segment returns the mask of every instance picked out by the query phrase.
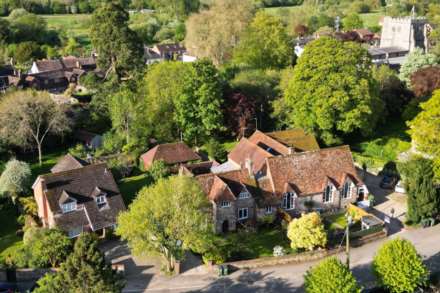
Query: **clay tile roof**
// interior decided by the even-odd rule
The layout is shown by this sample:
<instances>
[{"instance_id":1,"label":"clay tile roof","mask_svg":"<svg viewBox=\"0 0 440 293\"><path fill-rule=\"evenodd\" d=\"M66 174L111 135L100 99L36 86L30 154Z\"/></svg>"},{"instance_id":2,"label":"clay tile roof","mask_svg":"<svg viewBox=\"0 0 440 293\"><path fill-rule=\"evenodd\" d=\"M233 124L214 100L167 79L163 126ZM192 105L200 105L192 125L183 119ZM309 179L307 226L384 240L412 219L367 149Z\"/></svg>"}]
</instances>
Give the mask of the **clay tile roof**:
<instances>
[{"instance_id":1,"label":"clay tile roof","mask_svg":"<svg viewBox=\"0 0 440 293\"><path fill-rule=\"evenodd\" d=\"M51 172L53 173L57 173L70 170L81 168L89 164L85 161L70 154L67 154L58 160L55 166L52 167Z\"/></svg>"},{"instance_id":2,"label":"clay tile roof","mask_svg":"<svg viewBox=\"0 0 440 293\"><path fill-rule=\"evenodd\" d=\"M293 130L288 130L266 133L266 135L283 144L288 147L292 147L296 151L310 151L319 150L319 146L314 135L308 134L302 129L291 129Z\"/></svg>"},{"instance_id":3,"label":"clay tile roof","mask_svg":"<svg viewBox=\"0 0 440 293\"><path fill-rule=\"evenodd\" d=\"M337 187L341 187L348 175L355 184L359 185L363 184L355 168L350 150L348 146L342 146L340 147L328 148L316 151L300 153L296 153L285 157L273 157L267 159L268 176L270 177L273 192L279 196L285 191L286 183L294 187L298 191L298 195L308 195L323 192L324 188L329 180Z\"/></svg>"},{"instance_id":4,"label":"clay tile roof","mask_svg":"<svg viewBox=\"0 0 440 293\"><path fill-rule=\"evenodd\" d=\"M216 174L206 174L198 176L196 178L205 194L206 194L211 201L218 202L222 200L235 200L238 195L245 189L247 190L254 196L256 192L256 183L254 179L249 177L248 171L244 170L237 170L224 173Z\"/></svg>"},{"instance_id":5,"label":"clay tile roof","mask_svg":"<svg viewBox=\"0 0 440 293\"><path fill-rule=\"evenodd\" d=\"M253 165L253 170L255 174L262 169L265 163L265 159L273 156L272 154L266 151L262 148L243 137L240 141L228 155L228 159L234 162L244 168L247 159L251 160Z\"/></svg>"},{"instance_id":6,"label":"clay tile roof","mask_svg":"<svg viewBox=\"0 0 440 293\"><path fill-rule=\"evenodd\" d=\"M117 217L120 212L125 210L125 206L117 185L110 170L107 167L105 163L100 164L88 165L81 168L55 173L40 175L37 180L43 180L46 188L45 192L48 202L49 209L55 214L54 219L57 226L61 229L65 230L90 224L93 230L97 230L115 224ZM60 199L64 199L67 197L77 200L78 210L63 214L60 205ZM105 208L99 208L93 195L96 193L96 187L106 194L107 204Z\"/></svg>"},{"instance_id":7,"label":"clay tile roof","mask_svg":"<svg viewBox=\"0 0 440 293\"><path fill-rule=\"evenodd\" d=\"M172 165L180 163L184 163L192 161L201 160L200 156L197 154L183 142L174 143L162 144L158 145L147 152L141 156L145 169L147 169L152 165L154 161L163 160L167 164Z\"/></svg>"},{"instance_id":8,"label":"clay tile roof","mask_svg":"<svg viewBox=\"0 0 440 293\"><path fill-rule=\"evenodd\" d=\"M35 62L40 72L50 71L63 70L63 63L59 60L40 60Z\"/></svg>"}]
</instances>

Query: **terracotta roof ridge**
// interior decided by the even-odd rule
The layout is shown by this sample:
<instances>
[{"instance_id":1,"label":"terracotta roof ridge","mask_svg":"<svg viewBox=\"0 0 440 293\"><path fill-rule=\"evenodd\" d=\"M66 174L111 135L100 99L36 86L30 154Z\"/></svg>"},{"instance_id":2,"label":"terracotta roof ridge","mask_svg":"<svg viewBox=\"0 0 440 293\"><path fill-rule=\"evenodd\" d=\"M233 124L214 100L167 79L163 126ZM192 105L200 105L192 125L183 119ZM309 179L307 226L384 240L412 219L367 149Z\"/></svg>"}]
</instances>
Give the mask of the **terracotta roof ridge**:
<instances>
[{"instance_id":1,"label":"terracotta roof ridge","mask_svg":"<svg viewBox=\"0 0 440 293\"><path fill-rule=\"evenodd\" d=\"M77 172L82 171L85 169L90 169L97 168L105 166L107 168L106 162L105 164L104 162L102 163L92 164L84 166L81 168L74 169L70 170L63 171L56 173L48 173L39 175L38 177L46 178L49 177L55 177L68 174Z\"/></svg>"}]
</instances>

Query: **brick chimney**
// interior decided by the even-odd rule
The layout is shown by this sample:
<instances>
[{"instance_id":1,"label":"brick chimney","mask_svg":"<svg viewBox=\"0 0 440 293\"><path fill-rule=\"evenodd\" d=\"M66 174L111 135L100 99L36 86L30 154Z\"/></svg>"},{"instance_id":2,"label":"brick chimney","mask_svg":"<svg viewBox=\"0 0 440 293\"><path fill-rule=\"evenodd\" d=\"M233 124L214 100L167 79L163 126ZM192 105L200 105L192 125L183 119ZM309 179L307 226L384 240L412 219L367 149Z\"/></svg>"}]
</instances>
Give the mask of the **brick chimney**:
<instances>
[{"instance_id":1,"label":"brick chimney","mask_svg":"<svg viewBox=\"0 0 440 293\"><path fill-rule=\"evenodd\" d=\"M248 171L249 175L249 177L253 178L254 177L253 168L253 163L252 159L248 158L245 161L245 167Z\"/></svg>"}]
</instances>

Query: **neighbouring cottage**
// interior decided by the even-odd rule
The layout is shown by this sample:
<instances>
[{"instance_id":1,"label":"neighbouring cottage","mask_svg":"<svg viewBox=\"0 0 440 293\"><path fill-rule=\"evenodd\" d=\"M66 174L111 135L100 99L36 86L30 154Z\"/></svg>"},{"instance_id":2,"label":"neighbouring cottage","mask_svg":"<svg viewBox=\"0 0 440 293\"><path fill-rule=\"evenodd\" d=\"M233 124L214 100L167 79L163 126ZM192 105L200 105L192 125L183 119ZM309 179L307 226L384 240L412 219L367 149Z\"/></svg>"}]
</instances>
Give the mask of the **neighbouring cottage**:
<instances>
[{"instance_id":1,"label":"neighbouring cottage","mask_svg":"<svg viewBox=\"0 0 440 293\"><path fill-rule=\"evenodd\" d=\"M178 169L174 168L181 164L183 164L200 160L202 158L183 142L160 144L154 147L147 152L142 155L140 159L144 170L148 170L155 161L163 160L168 166L172 167L172 172L177 172Z\"/></svg>"},{"instance_id":2,"label":"neighbouring cottage","mask_svg":"<svg viewBox=\"0 0 440 293\"><path fill-rule=\"evenodd\" d=\"M144 46L144 56L145 60L148 65L159 62L170 60L179 60L185 62L194 62L197 58L193 56L188 55L186 48L182 45L178 43L170 43L166 44L158 44L151 47Z\"/></svg>"},{"instance_id":3,"label":"neighbouring cottage","mask_svg":"<svg viewBox=\"0 0 440 293\"><path fill-rule=\"evenodd\" d=\"M344 208L349 204L365 198L368 193L367 188L358 174L352 158L351 152L348 146L321 149L276 156L267 156L263 161L259 177L255 177L255 169L250 161L247 166L238 170L216 173L203 174L195 177L212 204L216 233L234 230L241 224L254 224L257 220L269 215L285 212L295 217L302 213L311 211L328 212L336 211Z\"/></svg>"},{"instance_id":4,"label":"neighbouring cottage","mask_svg":"<svg viewBox=\"0 0 440 293\"><path fill-rule=\"evenodd\" d=\"M228 155L228 161L211 169L213 173L220 173L228 171L237 170L244 168L251 168L258 178L264 171L265 159L271 157L288 155L293 153L316 150L319 150L319 146L314 136L306 133L301 129L288 130L265 133L258 130L253 133L249 138L242 138L239 142ZM249 165L251 162L252 166Z\"/></svg>"},{"instance_id":5,"label":"neighbouring cottage","mask_svg":"<svg viewBox=\"0 0 440 293\"><path fill-rule=\"evenodd\" d=\"M82 232L88 231L99 232L105 235L106 229L112 229L116 226L118 214L126 208L119 190L111 172L108 168L105 163L95 164L89 164L81 160L70 155L65 155L52 169L52 173L38 176L32 187L34 192L34 196L38 207L38 215L41 220L43 227L54 228L58 228L66 232L70 238L77 237Z\"/></svg>"}]
</instances>

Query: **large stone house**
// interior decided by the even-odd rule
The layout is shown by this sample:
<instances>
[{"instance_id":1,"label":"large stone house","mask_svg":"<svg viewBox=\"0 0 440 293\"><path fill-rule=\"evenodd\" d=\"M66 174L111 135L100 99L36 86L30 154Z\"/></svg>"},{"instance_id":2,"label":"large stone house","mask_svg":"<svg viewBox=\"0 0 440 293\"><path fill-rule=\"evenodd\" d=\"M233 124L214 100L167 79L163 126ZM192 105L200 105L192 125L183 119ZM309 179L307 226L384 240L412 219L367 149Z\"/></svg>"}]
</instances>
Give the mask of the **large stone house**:
<instances>
[{"instance_id":1,"label":"large stone house","mask_svg":"<svg viewBox=\"0 0 440 293\"><path fill-rule=\"evenodd\" d=\"M257 171L260 176L256 176L252 161L248 158L244 167L238 170L216 173L203 174L195 177L213 206L213 214L216 233L234 230L241 224L253 224L259 219L265 216L285 212L295 217L302 213L311 211L328 212L336 211L345 208L348 204L364 198L368 194L368 190L357 172L348 146L330 148L265 157L261 168Z\"/></svg>"},{"instance_id":2,"label":"large stone house","mask_svg":"<svg viewBox=\"0 0 440 293\"><path fill-rule=\"evenodd\" d=\"M117 222L117 217L120 212L125 210L125 206L119 190L111 172L108 168L105 163L90 165L83 161L72 156L68 155L59 161L57 165L52 168L52 173L38 176L33 186L34 195L38 208L38 215L44 228L58 228L64 231L72 238L77 237L81 232L86 231L100 232L104 234L106 230L114 228Z\"/></svg>"}]
</instances>

